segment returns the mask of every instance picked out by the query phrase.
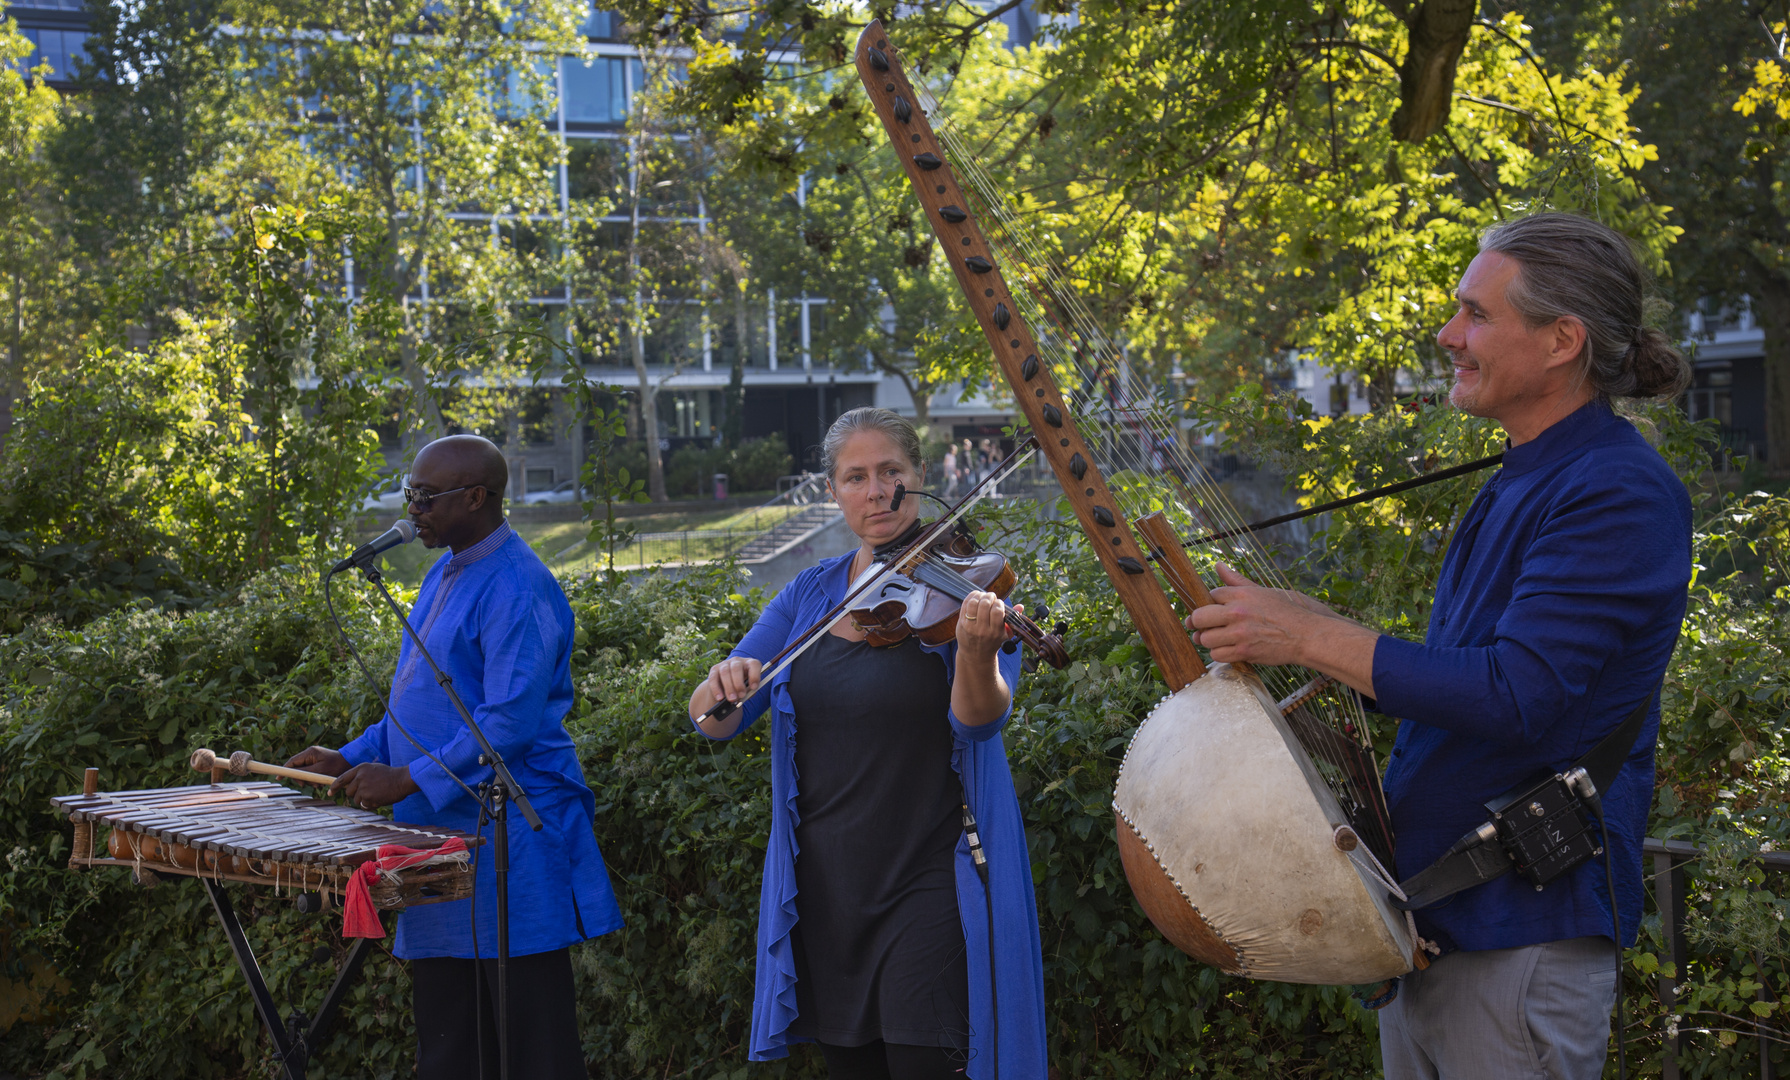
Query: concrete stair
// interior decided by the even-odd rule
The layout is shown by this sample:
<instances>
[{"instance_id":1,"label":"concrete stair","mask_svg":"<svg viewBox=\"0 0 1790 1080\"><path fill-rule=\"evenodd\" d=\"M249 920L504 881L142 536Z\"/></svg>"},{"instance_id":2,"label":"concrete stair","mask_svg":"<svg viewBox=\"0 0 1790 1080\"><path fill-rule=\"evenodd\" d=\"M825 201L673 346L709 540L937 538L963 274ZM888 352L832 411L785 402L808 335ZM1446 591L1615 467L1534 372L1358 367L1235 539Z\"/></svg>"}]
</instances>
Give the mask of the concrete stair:
<instances>
[{"instance_id":1,"label":"concrete stair","mask_svg":"<svg viewBox=\"0 0 1790 1080\"><path fill-rule=\"evenodd\" d=\"M839 519L843 515L836 505L829 502L810 504L767 531L755 537L740 548L736 556L742 563L750 563L771 558Z\"/></svg>"}]
</instances>

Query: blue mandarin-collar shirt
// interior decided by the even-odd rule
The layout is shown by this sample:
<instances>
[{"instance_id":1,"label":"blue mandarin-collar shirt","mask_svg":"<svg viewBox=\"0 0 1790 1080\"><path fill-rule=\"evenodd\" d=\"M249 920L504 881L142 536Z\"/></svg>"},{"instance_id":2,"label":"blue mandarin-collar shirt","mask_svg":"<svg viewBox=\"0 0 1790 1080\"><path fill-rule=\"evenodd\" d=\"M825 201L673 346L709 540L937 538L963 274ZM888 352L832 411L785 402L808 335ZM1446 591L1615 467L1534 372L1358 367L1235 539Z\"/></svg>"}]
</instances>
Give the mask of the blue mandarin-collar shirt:
<instances>
[{"instance_id":1,"label":"blue mandarin-collar shirt","mask_svg":"<svg viewBox=\"0 0 1790 1080\"><path fill-rule=\"evenodd\" d=\"M519 956L554 950L623 925L594 834L594 802L563 720L574 698L569 666L575 619L562 589L532 549L505 523L483 541L436 561L424 581L410 616L411 623L519 784L525 788L544 827L535 833L515 805L510 806L508 898L511 954ZM394 806L396 821L475 831L479 807L454 777L476 790L493 772L479 762L480 746L407 636L402 643L391 691L391 712L340 751L352 765L374 761L408 768L419 790ZM489 843L477 850L476 898L407 908L399 918L394 953L404 958L475 956L472 917L477 916L477 956L497 955L496 897L492 849ZM434 760L420 752L393 722L393 715Z\"/></svg>"},{"instance_id":2,"label":"blue mandarin-collar shirt","mask_svg":"<svg viewBox=\"0 0 1790 1080\"><path fill-rule=\"evenodd\" d=\"M966 798L976 818L988 865L989 893L986 899L964 838L960 834L955 861L956 890L966 945L970 1004L969 1080L993 1080L995 1003L999 1005L999 1068L1006 1077L1043 1077L1047 1071L1041 947L1029 855L1021 812L1000 734L1012 709L997 721L973 728L948 715L953 735L952 767L962 779ZM786 1057L790 1023L797 1016L792 931L799 916L795 869L799 852L796 839L798 778L794 762L797 729L786 668L744 704L740 732L769 710L773 721L770 742L773 815L761 889L756 978L749 1055L753 1061ZM758 620L731 655L768 661L847 595L853 551L805 570L771 600ZM1017 650L998 654L999 671L1008 688L1017 690L1023 656ZM949 678L954 678L956 643L926 648L943 656ZM996 994L989 994L989 933L993 934Z\"/></svg>"},{"instance_id":3,"label":"blue mandarin-collar shirt","mask_svg":"<svg viewBox=\"0 0 1790 1080\"><path fill-rule=\"evenodd\" d=\"M1623 938L1632 945L1642 910L1641 844L1652 799L1659 688L1685 613L1690 572L1690 503L1683 483L1630 423L1594 401L1520 446L1513 447L1467 511L1444 558L1424 644L1380 637L1372 664L1378 708L1402 720L1384 782L1397 841L1397 872L1407 878L1427 867L1460 837L1489 819L1484 803L1543 771L1563 771L1613 731L1644 700L1652 702L1644 730L1603 800L1610 836ZM1602 858L1584 864L1540 891L1513 872L1417 913L1420 932L1446 946L1469 950L1506 948L1613 932Z\"/></svg>"}]
</instances>

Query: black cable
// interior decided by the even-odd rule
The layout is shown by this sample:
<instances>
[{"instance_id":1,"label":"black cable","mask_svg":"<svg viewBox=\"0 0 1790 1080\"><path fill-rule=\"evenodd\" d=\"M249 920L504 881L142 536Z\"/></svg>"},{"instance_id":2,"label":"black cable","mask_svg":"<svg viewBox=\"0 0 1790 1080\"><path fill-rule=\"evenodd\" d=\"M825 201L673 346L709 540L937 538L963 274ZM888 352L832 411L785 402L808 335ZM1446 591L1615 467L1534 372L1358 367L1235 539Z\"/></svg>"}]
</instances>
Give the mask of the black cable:
<instances>
[{"instance_id":1,"label":"black cable","mask_svg":"<svg viewBox=\"0 0 1790 1080\"><path fill-rule=\"evenodd\" d=\"M991 890L984 870L983 883L988 926L987 938L989 959L991 1008L993 1019L993 1047L992 1052L993 1080L999 1080L999 1023L998 984L995 973L994 921Z\"/></svg>"},{"instance_id":2,"label":"black cable","mask_svg":"<svg viewBox=\"0 0 1790 1080\"><path fill-rule=\"evenodd\" d=\"M908 489L904 484L897 482L896 491L891 501L890 510L897 510L904 499L910 495L931 499L948 511L954 509L953 505L944 499L929 492L918 489Z\"/></svg>"},{"instance_id":3,"label":"black cable","mask_svg":"<svg viewBox=\"0 0 1790 1080\"><path fill-rule=\"evenodd\" d=\"M484 1076L484 1061L482 1049L482 1013L483 1005L482 982L482 967L477 940L476 919L477 874L480 842L488 808L482 796L446 767L435 754L420 744L396 717L383 684L378 682L352 640L334 607L330 586L334 573L324 574L322 585L327 609L339 634L362 673L381 701L385 716L410 744L422 755L433 762L471 797L479 807L479 817L475 826L472 862L473 889L469 911L473 949L474 986L475 1046L479 1055L480 1076Z\"/></svg>"},{"instance_id":4,"label":"black cable","mask_svg":"<svg viewBox=\"0 0 1790 1080\"><path fill-rule=\"evenodd\" d=\"M395 715L392 709L384 686L375 678L347 632L334 607L330 586L334 575L332 571L323 576L323 590L327 609L340 636L368 682L378 696L384 708L384 715L410 744L422 755L435 764L482 807L483 803L479 794L445 766L443 762L413 737Z\"/></svg>"},{"instance_id":5,"label":"black cable","mask_svg":"<svg viewBox=\"0 0 1790 1080\"><path fill-rule=\"evenodd\" d=\"M996 976L994 936L995 929L989 872L975 817L969 807L966 790L962 807L964 828L972 862L983 886L987 919L987 935L993 1039L992 1060L993 1080L999 1079L999 1029L998 988Z\"/></svg>"},{"instance_id":6,"label":"black cable","mask_svg":"<svg viewBox=\"0 0 1790 1080\"><path fill-rule=\"evenodd\" d=\"M1618 1080L1626 1080L1625 1029L1625 1014L1622 990L1623 980L1623 950L1620 917L1614 890L1613 858L1606 819L1602 811L1600 799L1596 808L1603 840L1604 856L1606 867L1606 889L1610 899L1614 934L1616 1009L1616 1027L1618 1058Z\"/></svg>"},{"instance_id":7,"label":"black cable","mask_svg":"<svg viewBox=\"0 0 1790 1080\"><path fill-rule=\"evenodd\" d=\"M1463 475L1499 464L1505 455L1501 453L1415 478L1384 486L1309 508L1183 542L1183 546L1189 547L1246 533L1252 533L1263 529L1392 494Z\"/></svg>"}]
</instances>

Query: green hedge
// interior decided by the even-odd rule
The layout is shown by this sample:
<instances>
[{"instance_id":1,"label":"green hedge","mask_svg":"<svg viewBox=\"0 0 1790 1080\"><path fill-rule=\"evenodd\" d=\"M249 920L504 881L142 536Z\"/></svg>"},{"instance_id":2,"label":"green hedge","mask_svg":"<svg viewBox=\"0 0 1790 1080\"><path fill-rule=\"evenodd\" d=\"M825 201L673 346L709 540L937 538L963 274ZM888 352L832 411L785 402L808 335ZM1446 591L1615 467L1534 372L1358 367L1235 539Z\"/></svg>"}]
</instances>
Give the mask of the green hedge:
<instances>
[{"instance_id":1,"label":"green hedge","mask_svg":"<svg viewBox=\"0 0 1790 1080\"><path fill-rule=\"evenodd\" d=\"M0 788L1 906L10 912L13 972L32 954L46 957L68 986L44 1005L46 1019L13 1028L0 1051L0 1067L26 1075L227 1077L267 1071L267 1049L229 954L197 886L178 879L145 893L122 871L66 871L70 827L47 810L50 796L79 790L79 767L98 765L104 787L146 787L197 781L183 761L193 746L241 748L271 760L312 742L336 742L377 716L377 705L336 643L308 568L285 568L255 580L227 605L181 616L148 609L121 610L74 631L40 630L5 642L4 787ZM769 821L767 757L759 733L719 746L689 734L679 715L691 684L749 624L760 598L734 594L734 579L720 572L681 582L647 579L615 590L591 579L567 582L579 620L575 673L579 704L569 723L598 801L598 831L629 926L576 951L585 1046L600 1075L721 1076L743 1069L760 867ZM1110 836L1110 784L1130 728L1161 691L1144 652L1098 584L1074 569L1052 605L1071 624L1075 666L1028 677L1008 742L1026 810L1045 938L1053 1056L1069 1076L1154 1075L1168 1069L1264 1076L1300 1061L1315 1074L1359 1075L1372 1068L1371 1025L1337 990L1281 987L1221 977L1164 945L1132 905ZM342 1026L319 1054L318 1076L405 1075L411 1041L405 968L379 955L344 1008ZM328 981L327 965L298 970L320 947L342 957L335 921L296 915L284 897L233 889L276 993L294 985L315 1001ZM339 605L377 664L393 657L392 627L355 604ZM816 1075L814 1061L801 1052L782 1065L753 1068L753 1075ZM1068 549L1074 537L1040 536L1038 553Z\"/></svg>"},{"instance_id":2,"label":"green hedge","mask_svg":"<svg viewBox=\"0 0 1790 1080\"><path fill-rule=\"evenodd\" d=\"M121 871L66 871L68 825L48 812L48 797L78 790L80 766L99 765L104 787L146 787L195 781L183 762L192 747L243 748L272 759L312 742L339 742L378 715L374 696L355 676L314 591L315 567L280 567L213 606L183 614L143 606L119 610L72 630L36 620L0 645L0 896L8 978L46 962L62 981L0 1044L0 1067L24 1076L272 1076L247 995L198 888L180 880L144 893ZM597 827L628 928L575 950L585 1046L596 1076L818 1076L812 1054L749 1069L745 1060L760 863L769 823L767 756L760 732L721 746L689 734L681 710L690 685L750 623L761 600L719 570L684 580L566 581L579 622L574 667L578 706L567 720L598 801ZM1134 907L1111 838L1111 781L1132 728L1164 688L1075 529L990 513L990 538L1014 556L1025 598L1070 623L1071 668L1028 675L1006 739L1027 824L1043 932L1051 1061L1065 1077L1223 1076L1362 1076L1376 1073L1374 1021L1336 988L1293 987L1224 977L1168 948ZM1695 869L1697 957L1682 980L1693 1003L1692 1076L1746 1076L1757 1070L1748 1017L1782 1035L1783 953L1776 894L1744 858L1784 830L1786 679L1781 630L1790 607L1783 571L1790 503L1765 496L1724 502L1699 537L1700 589L1668 688L1657 830L1729 843L1727 858ZM381 956L370 963L313 1075L408 1076L411 1040L405 967ZM1377 558L1361 612L1422 597L1440 535L1468 487L1402 522L1392 514L1380 539L1409 553L1406 581L1362 531L1327 533L1311 579ZM295 987L313 1004L329 980L328 965L302 966L321 949L342 956L335 922L297 916L283 897L234 889L277 995ZM1444 419L1423 415L1363 420L1301 434L1316 469L1346 444L1384 473ZM1657 969L1659 927L1651 914L1628 974L1631 1062L1652 1060L1662 1028L1644 976ZM378 668L389 671L396 634L346 586L338 604Z\"/></svg>"}]
</instances>

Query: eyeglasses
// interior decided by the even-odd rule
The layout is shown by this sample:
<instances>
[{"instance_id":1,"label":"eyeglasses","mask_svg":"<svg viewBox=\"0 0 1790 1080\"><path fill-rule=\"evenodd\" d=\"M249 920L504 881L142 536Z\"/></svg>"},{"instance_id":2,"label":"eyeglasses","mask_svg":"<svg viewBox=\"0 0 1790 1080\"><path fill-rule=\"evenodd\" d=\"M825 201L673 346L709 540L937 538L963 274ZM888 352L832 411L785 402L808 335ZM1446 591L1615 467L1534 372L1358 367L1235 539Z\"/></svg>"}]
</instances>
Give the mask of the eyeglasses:
<instances>
[{"instance_id":1,"label":"eyeglasses","mask_svg":"<svg viewBox=\"0 0 1790 1080\"><path fill-rule=\"evenodd\" d=\"M430 509L434 500L440 498L476 487L483 487L483 485L469 485L441 492L430 493L405 485L402 489L402 493L407 505L415 507L421 512L427 513Z\"/></svg>"}]
</instances>

